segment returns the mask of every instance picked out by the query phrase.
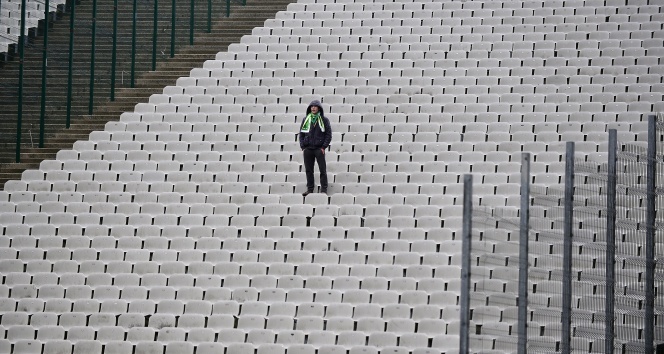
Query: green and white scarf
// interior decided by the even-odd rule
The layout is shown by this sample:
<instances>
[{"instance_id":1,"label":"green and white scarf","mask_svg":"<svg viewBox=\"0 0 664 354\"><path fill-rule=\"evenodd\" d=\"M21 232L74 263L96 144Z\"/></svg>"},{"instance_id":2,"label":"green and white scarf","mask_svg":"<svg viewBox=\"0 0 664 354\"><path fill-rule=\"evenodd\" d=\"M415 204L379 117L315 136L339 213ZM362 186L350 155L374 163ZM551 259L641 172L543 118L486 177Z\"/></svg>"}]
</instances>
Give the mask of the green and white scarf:
<instances>
[{"instance_id":1,"label":"green and white scarf","mask_svg":"<svg viewBox=\"0 0 664 354\"><path fill-rule=\"evenodd\" d=\"M301 132L306 133L310 132L310 130L314 125L318 124L322 132L325 132L325 128L321 118L320 113L315 114L311 113L306 117L301 129Z\"/></svg>"}]
</instances>

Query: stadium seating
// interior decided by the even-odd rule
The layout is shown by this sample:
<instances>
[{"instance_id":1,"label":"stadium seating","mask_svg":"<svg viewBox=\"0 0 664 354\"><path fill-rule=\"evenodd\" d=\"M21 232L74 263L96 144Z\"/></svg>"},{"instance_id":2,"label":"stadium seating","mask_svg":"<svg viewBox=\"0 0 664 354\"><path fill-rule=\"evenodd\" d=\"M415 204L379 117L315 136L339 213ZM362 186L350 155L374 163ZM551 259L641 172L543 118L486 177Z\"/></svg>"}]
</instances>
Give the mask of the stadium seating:
<instances>
[{"instance_id":1,"label":"stadium seating","mask_svg":"<svg viewBox=\"0 0 664 354\"><path fill-rule=\"evenodd\" d=\"M9 45L17 43L20 35L21 19L21 0L4 0L0 5L0 53L7 53ZM44 2L36 0L27 0L26 5L26 17L25 32L26 36L30 30L37 30L40 20L44 19ZM55 12L58 6L65 4L65 0L49 0L50 12Z\"/></svg>"},{"instance_id":2,"label":"stadium seating","mask_svg":"<svg viewBox=\"0 0 664 354\"><path fill-rule=\"evenodd\" d=\"M565 141L577 141L577 151L590 161L605 158L607 129L617 128L622 141L643 146L643 114L663 110L663 7L654 1L589 0L584 2L542 1L366 1L300 0L190 74L89 137L6 185L0 196L0 295L0 351L13 346L15 352L142 353L450 353L458 352L462 175L474 174L474 203L500 212L505 226L517 222L521 152L532 152L533 184L552 187L562 183ZM516 350L516 267L519 255L514 231L486 230L482 254L474 262L472 324L481 331L470 342L472 352L505 353ZM531 286L531 302L544 306L530 311L531 352L556 350L560 327L560 282L550 274L561 267L560 244L533 241ZM298 138L299 122L309 102L320 98L333 127L333 140L327 155L330 194L299 195L306 189ZM603 342L590 340L593 328L582 327L597 297L575 297L576 335L571 345L580 352L601 352ZM562 222L549 212L559 205L533 207L533 228L550 231ZM625 300L618 342L643 328L628 312L640 304ZM626 240L620 247L637 252L638 245ZM13 18L16 3L3 1L9 6Z\"/></svg>"}]
</instances>

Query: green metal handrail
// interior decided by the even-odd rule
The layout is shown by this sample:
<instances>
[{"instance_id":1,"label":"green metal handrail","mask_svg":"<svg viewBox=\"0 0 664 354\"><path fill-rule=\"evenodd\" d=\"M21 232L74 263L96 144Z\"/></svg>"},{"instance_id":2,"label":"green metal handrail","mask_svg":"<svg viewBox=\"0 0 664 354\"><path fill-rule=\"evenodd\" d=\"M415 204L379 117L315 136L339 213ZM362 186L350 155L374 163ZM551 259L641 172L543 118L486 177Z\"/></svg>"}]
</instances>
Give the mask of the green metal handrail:
<instances>
[{"instance_id":1,"label":"green metal handrail","mask_svg":"<svg viewBox=\"0 0 664 354\"><path fill-rule=\"evenodd\" d=\"M92 18L91 31L91 53L90 76L89 103L88 114L91 115L93 114L94 102L94 90L95 68L96 39L96 26L97 4L97 0L93 0Z\"/></svg>"},{"instance_id":2,"label":"green metal handrail","mask_svg":"<svg viewBox=\"0 0 664 354\"><path fill-rule=\"evenodd\" d=\"M153 43L152 50L152 71L156 71L156 57L157 47L158 25L158 0L154 0L153 11L153 32L152 45Z\"/></svg>"},{"instance_id":3,"label":"green metal handrail","mask_svg":"<svg viewBox=\"0 0 664 354\"><path fill-rule=\"evenodd\" d=\"M71 116L72 92L73 66L74 39L75 20L75 16L76 0L72 0L71 3L70 28L69 54L68 75L67 98L66 128L70 128Z\"/></svg>"},{"instance_id":4,"label":"green metal handrail","mask_svg":"<svg viewBox=\"0 0 664 354\"><path fill-rule=\"evenodd\" d=\"M195 2L194 0L190 0L190 23L189 40L189 44L192 45L194 44L194 37L195 17Z\"/></svg>"},{"instance_id":5,"label":"green metal handrail","mask_svg":"<svg viewBox=\"0 0 664 354\"><path fill-rule=\"evenodd\" d=\"M176 22L176 0L172 0L172 4L171 5L172 9L171 20L171 34L170 53L170 58L173 58L175 54L175 44Z\"/></svg>"},{"instance_id":6,"label":"green metal handrail","mask_svg":"<svg viewBox=\"0 0 664 354\"><path fill-rule=\"evenodd\" d=\"M26 0L22 0L21 5L21 21L19 39L18 47L19 53L19 83L18 88L19 92L18 101L17 132L16 155L16 163L20 162L20 150L22 129L23 99L23 88L24 82L23 78L24 66L25 27L26 11Z\"/></svg>"},{"instance_id":7,"label":"green metal handrail","mask_svg":"<svg viewBox=\"0 0 664 354\"><path fill-rule=\"evenodd\" d=\"M44 136L45 116L46 100L47 94L46 90L47 84L47 71L48 49L48 35L50 20L50 15L49 0L45 0L45 9L44 16L45 20L44 25L44 39L43 48L42 71L41 103L40 108L40 119L39 142L39 148L44 148Z\"/></svg>"},{"instance_id":8,"label":"green metal handrail","mask_svg":"<svg viewBox=\"0 0 664 354\"><path fill-rule=\"evenodd\" d=\"M135 70L136 48L136 36L137 14L137 0L133 0L132 23L132 35L131 58L131 64L130 83L130 87L133 88L135 87Z\"/></svg>"},{"instance_id":9,"label":"green metal handrail","mask_svg":"<svg viewBox=\"0 0 664 354\"><path fill-rule=\"evenodd\" d=\"M114 0L113 17L113 33L112 48L111 71L111 77L110 100L115 102L115 92L116 70L117 48L117 36L118 14L118 0Z\"/></svg>"},{"instance_id":10,"label":"green metal handrail","mask_svg":"<svg viewBox=\"0 0 664 354\"><path fill-rule=\"evenodd\" d=\"M39 147L43 148L45 143L46 125L46 103L48 95L47 89L48 81L49 34L51 19L51 5L50 0L43 0L44 7L42 68L41 95L39 118ZM69 14L69 36L66 99L66 108L65 127L70 129L74 94L74 62L77 0L69 0L68 4ZM21 0L21 26L18 42L19 65L18 112L16 134L16 162L20 162L23 116L24 54L27 37L25 35L26 0ZM92 0L92 6L89 91L88 114L92 116L95 106L95 96L96 86L99 82L96 76L97 6L97 0ZM118 26L118 0L113 0L112 49L110 75L110 101L115 101L117 76L118 44L119 31ZM130 87L134 88L136 83L137 9L137 0L133 0L132 21ZM151 70L156 71L159 24L159 9L158 0L154 0L153 6L154 16L153 20ZM171 17L170 58L175 56L177 41L176 35L177 17L177 0L171 0ZM189 29L189 44L194 45L196 24L196 11L195 0L190 0ZM212 28L213 0L207 0L207 11L206 22L204 31L211 34ZM242 5L246 5L247 0L225 0L227 18L231 13L231 2ZM4 1L0 0L0 9ZM223 0L219 0L222 5Z\"/></svg>"}]
</instances>

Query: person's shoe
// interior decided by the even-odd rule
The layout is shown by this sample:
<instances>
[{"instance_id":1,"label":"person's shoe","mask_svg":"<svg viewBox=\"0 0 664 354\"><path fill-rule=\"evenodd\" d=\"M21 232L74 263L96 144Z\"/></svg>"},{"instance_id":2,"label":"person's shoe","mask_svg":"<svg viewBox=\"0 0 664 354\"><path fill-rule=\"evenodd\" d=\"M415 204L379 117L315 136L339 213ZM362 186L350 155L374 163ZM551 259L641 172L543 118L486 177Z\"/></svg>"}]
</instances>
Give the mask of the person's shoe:
<instances>
[{"instance_id":1,"label":"person's shoe","mask_svg":"<svg viewBox=\"0 0 664 354\"><path fill-rule=\"evenodd\" d=\"M306 190L308 191L306 191L303 193L302 194L303 197L305 197L314 191Z\"/></svg>"},{"instance_id":2,"label":"person's shoe","mask_svg":"<svg viewBox=\"0 0 664 354\"><path fill-rule=\"evenodd\" d=\"M327 190L326 189L322 189L321 192L323 194L328 194Z\"/></svg>"}]
</instances>

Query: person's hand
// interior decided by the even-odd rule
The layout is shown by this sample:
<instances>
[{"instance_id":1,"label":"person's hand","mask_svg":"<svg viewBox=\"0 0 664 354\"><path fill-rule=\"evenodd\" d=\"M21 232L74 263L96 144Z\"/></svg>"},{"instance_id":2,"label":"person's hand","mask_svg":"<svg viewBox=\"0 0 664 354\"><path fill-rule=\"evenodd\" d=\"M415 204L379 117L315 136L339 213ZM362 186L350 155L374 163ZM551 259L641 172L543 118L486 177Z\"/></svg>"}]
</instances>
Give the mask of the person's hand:
<instances>
[{"instance_id":1,"label":"person's hand","mask_svg":"<svg viewBox=\"0 0 664 354\"><path fill-rule=\"evenodd\" d=\"M325 154L325 149L323 148L321 148L322 153Z\"/></svg>"}]
</instances>

